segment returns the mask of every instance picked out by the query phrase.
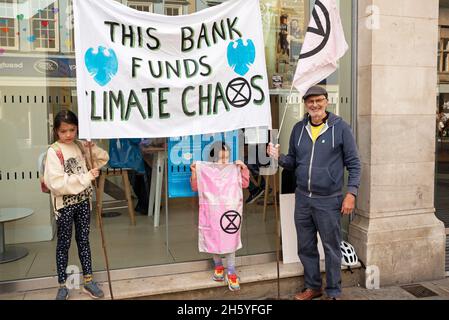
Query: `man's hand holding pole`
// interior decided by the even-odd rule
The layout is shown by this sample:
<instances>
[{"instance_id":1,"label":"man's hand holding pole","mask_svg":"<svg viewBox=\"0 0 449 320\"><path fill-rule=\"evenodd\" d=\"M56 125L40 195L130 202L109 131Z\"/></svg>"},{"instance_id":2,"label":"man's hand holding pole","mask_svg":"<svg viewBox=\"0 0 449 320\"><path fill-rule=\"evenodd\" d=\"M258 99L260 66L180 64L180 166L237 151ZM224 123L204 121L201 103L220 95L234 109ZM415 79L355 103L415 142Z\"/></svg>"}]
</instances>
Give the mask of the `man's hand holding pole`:
<instances>
[{"instance_id":1,"label":"man's hand holding pole","mask_svg":"<svg viewBox=\"0 0 449 320\"><path fill-rule=\"evenodd\" d=\"M280 145L278 144L274 145L274 144L270 142L268 145L267 150L267 154L271 157L276 160L278 160L280 155Z\"/></svg>"}]
</instances>

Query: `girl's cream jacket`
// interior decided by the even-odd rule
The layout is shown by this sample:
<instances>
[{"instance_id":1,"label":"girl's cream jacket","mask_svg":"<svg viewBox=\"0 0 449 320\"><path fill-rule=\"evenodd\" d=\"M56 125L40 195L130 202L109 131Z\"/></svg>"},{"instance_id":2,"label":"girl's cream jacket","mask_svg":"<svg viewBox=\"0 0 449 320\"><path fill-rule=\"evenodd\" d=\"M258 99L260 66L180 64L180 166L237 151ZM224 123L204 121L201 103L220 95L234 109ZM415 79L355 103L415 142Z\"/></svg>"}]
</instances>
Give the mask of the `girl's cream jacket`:
<instances>
[{"instance_id":1,"label":"girl's cream jacket","mask_svg":"<svg viewBox=\"0 0 449 320\"><path fill-rule=\"evenodd\" d=\"M84 156L81 148L82 142L74 143L69 144L57 143L63 155L64 161L64 166L62 166L60 161L54 148L50 147L47 152L44 174L44 181L46 185L50 190L56 216L60 216L57 211L69 205L73 205L92 198L92 187L91 182L94 178L87 168L101 168L108 162L109 156L107 152L96 145L92 146L93 166L90 163L90 157L89 148L83 148ZM89 164L85 163L89 160Z\"/></svg>"}]
</instances>

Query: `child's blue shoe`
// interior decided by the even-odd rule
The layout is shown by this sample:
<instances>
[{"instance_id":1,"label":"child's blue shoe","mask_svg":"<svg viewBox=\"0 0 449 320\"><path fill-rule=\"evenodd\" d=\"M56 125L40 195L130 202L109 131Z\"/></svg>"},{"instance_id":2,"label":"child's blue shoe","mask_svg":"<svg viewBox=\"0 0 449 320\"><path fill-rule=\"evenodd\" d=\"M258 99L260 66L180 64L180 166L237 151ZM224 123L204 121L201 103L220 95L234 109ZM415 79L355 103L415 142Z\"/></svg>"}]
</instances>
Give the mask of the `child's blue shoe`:
<instances>
[{"instance_id":1,"label":"child's blue shoe","mask_svg":"<svg viewBox=\"0 0 449 320\"><path fill-rule=\"evenodd\" d=\"M97 299L105 297L103 292L98 286L96 282L92 281L85 284L84 283L83 291L90 295L93 299Z\"/></svg>"},{"instance_id":2,"label":"child's blue shoe","mask_svg":"<svg viewBox=\"0 0 449 320\"><path fill-rule=\"evenodd\" d=\"M68 300L69 296L69 289L68 291L67 287L64 286L59 288L57 293L56 300Z\"/></svg>"}]
</instances>

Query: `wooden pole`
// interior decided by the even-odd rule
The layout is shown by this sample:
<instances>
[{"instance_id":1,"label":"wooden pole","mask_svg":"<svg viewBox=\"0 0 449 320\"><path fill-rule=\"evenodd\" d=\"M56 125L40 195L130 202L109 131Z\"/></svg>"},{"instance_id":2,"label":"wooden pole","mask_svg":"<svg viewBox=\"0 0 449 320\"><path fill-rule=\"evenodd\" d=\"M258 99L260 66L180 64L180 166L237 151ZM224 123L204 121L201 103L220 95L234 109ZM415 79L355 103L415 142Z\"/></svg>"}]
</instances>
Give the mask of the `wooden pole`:
<instances>
[{"instance_id":1,"label":"wooden pole","mask_svg":"<svg viewBox=\"0 0 449 320\"><path fill-rule=\"evenodd\" d=\"M110 275L109 264L106 246L104 234L103 229L103 225L101 211L103 210L99 209L101 210L96 210L97 217L97 221L99 221L100 232L101 236L103 251L105 259L109 289L112 301L113 300L114 300ZM93 164L94 164L93 160L92 147L91 143L89 143L89 151L90 157L91 169L93 169ZM95 188L97 188L97 183L95 178L94 183Z\"/></svg>"}]
</instances>

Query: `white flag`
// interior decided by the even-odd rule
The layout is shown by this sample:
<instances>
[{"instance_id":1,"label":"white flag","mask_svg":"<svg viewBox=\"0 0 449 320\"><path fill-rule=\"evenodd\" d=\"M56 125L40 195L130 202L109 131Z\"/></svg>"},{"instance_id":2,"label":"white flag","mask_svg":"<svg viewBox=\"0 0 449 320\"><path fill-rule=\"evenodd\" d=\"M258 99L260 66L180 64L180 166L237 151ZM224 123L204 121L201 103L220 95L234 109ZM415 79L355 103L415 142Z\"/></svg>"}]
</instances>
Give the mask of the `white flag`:
<instances>
[{"instance_id":1,"label":"white flag","mask_svg":"<svg viewBox=\"0 0 449 320\"><path fill-rule=\"evenodd\" d=\"M345 39L342 25L337 5L336 0L316 0L312 15L301 52L298 63L293 82L294 86L302 95L312 86L331 75L337 68L337 62L345 53L348 49L348 45Z\"/></svg>"}]
</instances>

